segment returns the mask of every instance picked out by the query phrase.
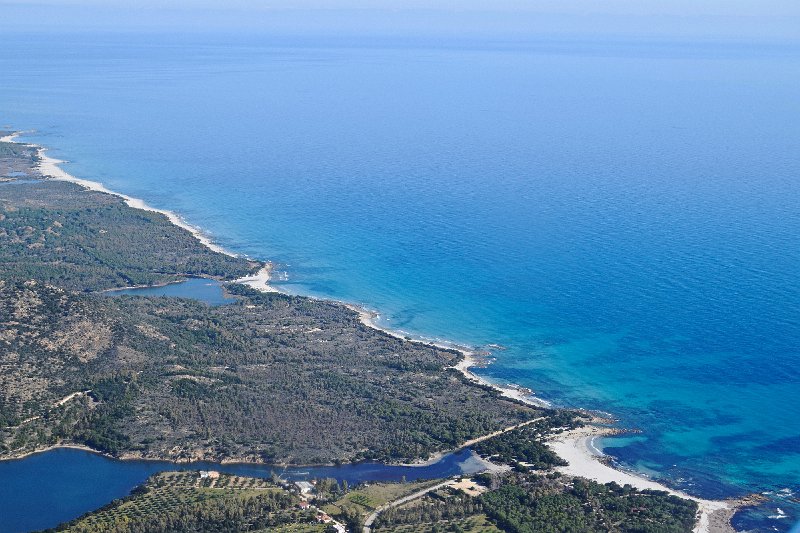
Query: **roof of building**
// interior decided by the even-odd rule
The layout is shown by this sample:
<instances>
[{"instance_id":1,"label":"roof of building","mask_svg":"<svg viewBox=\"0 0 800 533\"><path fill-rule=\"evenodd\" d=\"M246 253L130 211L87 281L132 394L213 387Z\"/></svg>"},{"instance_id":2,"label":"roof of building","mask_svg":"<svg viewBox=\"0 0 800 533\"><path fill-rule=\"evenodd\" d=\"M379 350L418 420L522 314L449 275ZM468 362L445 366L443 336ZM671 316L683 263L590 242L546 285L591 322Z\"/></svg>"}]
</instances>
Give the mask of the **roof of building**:
<instances>
[{"instance_id":1,"label":"roof of building","mask_svg":"<svg viewBox=\"0 0 800 533\"><path fill-rule=\"evenodd\" d=\"M305 492L314 490L314 485L306 481L297 481L299 482L295 482L295 484L300 490Z\"/></svg>"}]
</instances>

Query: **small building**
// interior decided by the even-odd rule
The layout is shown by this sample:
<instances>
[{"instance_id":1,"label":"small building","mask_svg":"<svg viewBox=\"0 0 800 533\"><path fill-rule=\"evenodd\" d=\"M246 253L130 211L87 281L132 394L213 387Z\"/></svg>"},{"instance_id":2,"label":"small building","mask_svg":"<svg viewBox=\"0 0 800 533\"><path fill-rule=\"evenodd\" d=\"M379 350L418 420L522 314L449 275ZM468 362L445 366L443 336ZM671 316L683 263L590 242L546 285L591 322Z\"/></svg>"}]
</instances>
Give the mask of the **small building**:
<instances>
[{"instance_id":1,"label":"small building","mask_svg":"<svg viewBox=\"0 0 800 533\"><path fill-rule=\"evenodd\" d=\"M298 503L297 507L302 510L306 510L310 508L311 506L309 502L305 500L303 500Z\"/></svg>"},{"instance_id":2,"label":"small building","mask_svg":"<svg viewBox=\"0 0 800 533\"><path fill-rule=\"evenodd\" d=\"M201 479L215 479L219 478L220 474L218 471L200 471L199 474Z\"/></svg>"},{"instance_id":3,"label":"small building","mask_svg":"<svg viewBox=\"0 0 800 533\"><path fill-rule=\"evenodd\" d=\"M319 512L316 518L318 522L323 523L331 523L333 520L329 515L323 512Z\"/></svg>"},{"instance_id":4,"label":"small building","mask_svg":"<svg viewBox=\"0 0 800 533\"><path fill-rule=\"evenodd\" d=\"M299 481L295 483L301 494L308 494L313 493L314 489L314 485L306 481Z\"/></svg>"}]
</instances>

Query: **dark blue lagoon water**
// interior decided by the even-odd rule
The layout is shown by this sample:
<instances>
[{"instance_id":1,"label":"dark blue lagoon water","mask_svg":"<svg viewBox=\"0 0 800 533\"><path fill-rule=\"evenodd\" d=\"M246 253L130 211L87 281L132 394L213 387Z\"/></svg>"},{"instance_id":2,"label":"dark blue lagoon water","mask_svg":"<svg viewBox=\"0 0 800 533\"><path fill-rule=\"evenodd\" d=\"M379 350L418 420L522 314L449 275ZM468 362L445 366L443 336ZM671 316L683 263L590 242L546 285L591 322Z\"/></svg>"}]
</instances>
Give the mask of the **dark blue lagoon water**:
<instances>
[{"instance_id":1,"label":"dark blue lagoon water","mask_svg":"<svg viewBox=\"0 0 800 533\"><path fill-rule=\"evenodd\" d=\"M155 473L168 470L217 470L238 475L269 478L275 472L288 481L331 477L340 481L345 480L352 485L364 482L430 479L446 477L462 473L474 473L480 469L480 462L474 459L471 451L465 450L445 456L438 463L423 467L388 466L374 463L321 467L295 467L287 468L267 465L219 464L201 462L178 465L159 461L119 461L77 449L59 449L33 455L24 459L0 462L0 533L15 533L53 527L129 494L131 490Z\"/></svg>"},{"instance_id":2,"label":"dark blue lagoon water","mask_svg":"<svg viewBox=\"0 0 800 533\"><path fill-rule=\"evenodd\" d=\"M223 305L237 301L234 297L225 294L222 284L212 279L196 278L189 278L184 281L161 286L145 287L136 287L118 290L111 290L104 293L108 296L121 296L128 295L137 296L190 298L202 301L212 306Z\"/></svg>"},{"instance_id":3,"label":"dark blue lagoon water","mask_svg":"<svg viewBox=\"0 0 800 533\"><path fill-rule=\"evenodd\" d=\"M624 464L706 497L800 488L800 281L800 47L790 43L632 42L558 41L391 44L258 38L108 35L102 37L0 35L0 124L37 131L25 137L50 147L71 172L181 214L231 250L278 262L284 290L348 300L379 310L388 326L420 335L482 346L495 342L505 347L483 374L496 381L524 384L555 404L603 409L643 432L635 438L606 440L606 449ZM787 528L789 519L757 521ZM795 513L788 500L780 508Z\"/></svg>"}]
</instances>

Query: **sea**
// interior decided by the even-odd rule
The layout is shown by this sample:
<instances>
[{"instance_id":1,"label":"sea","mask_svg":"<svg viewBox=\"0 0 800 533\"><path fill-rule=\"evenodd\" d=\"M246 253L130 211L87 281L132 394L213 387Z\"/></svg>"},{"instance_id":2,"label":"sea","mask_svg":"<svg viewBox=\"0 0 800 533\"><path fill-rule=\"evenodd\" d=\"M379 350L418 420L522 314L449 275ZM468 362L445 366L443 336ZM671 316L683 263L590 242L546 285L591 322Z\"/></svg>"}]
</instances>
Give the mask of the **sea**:
<instances>
[{"instance_id":1,"label":"sea","mask_svg":"<svg viewBox=\"0 0 800 533\"><path fill-rule=\"evenodd\" d=\"M609 412L633 432L599 443L617 464L698 496L720 498L763 492L768 501L737 514L734 523L739 529L788 531L800 515L800 128L800 47L797 43L583 38L479 39L398 39L108 32L89 34L0 34L0 127L27 131L22 139L42 144L71 173L177 213L232 252L275 262L275 284L283 291L352 302L379 312L381 324L417 337L450 341L487 350L492 363L477 372L495 383L526 386L547 403Z\"/></svg>"}]
</instances>

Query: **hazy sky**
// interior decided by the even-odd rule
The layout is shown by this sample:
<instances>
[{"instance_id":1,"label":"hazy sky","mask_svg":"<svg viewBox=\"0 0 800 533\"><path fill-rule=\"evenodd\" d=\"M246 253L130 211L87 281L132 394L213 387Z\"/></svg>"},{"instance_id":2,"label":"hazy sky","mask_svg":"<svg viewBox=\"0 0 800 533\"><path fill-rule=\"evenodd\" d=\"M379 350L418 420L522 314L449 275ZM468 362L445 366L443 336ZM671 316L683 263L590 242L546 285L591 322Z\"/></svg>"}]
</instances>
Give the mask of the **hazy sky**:
<instances>
[{"instance_id":1,"label":"hazy sky","mask_svg":"<svg viewBox=\"0 0 800 533\"><path fill-rule=\"evenodd\" d=\"M358 34L397 36L403 35L505 36L515 38L544 34L673 37L696 37L734 39L800 40L800 0L551 0L328 0L128 0L0 0L0 31L116 30L233 31L337 35Z\"/></svg>"},{"instance_id":2,"label":"hazy sky","mask_svg":"<svg viewBox=\"0 0 800 533\"><path fill-rule=\"evenodd\" d=\"M85 6L106 6L113 5L120 8L161 9L167 6L171 8L228 10L319 9L436 9L478 11L513 11L551 13L587 13L668 14L691 15L707 14L756 16L772 14L800 16L800 3L795 0L552 0L548 1L536 0L356 0L171 0L126 0L1 0L0 5Z\"/></svg>"}]
</instances>

